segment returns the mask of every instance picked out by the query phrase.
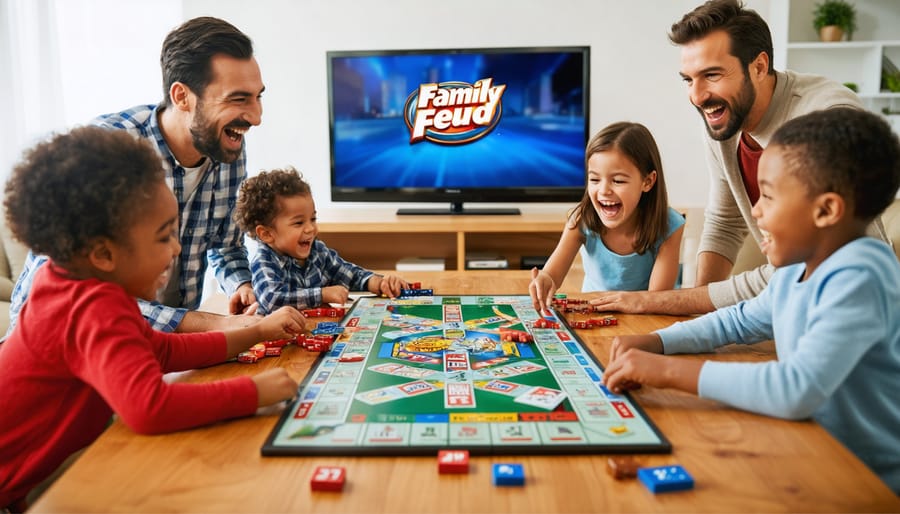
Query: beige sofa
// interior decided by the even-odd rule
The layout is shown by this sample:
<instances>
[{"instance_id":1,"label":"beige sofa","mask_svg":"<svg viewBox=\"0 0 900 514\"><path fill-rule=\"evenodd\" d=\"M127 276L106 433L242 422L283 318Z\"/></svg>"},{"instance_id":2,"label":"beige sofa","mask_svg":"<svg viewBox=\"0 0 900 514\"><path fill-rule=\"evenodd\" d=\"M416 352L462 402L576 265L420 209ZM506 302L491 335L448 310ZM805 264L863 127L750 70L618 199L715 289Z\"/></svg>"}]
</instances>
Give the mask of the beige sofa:
<instances>
[{"instance_id":1,"label":"beige sofa","mask_svg":"<svg viewBox=\"0 0 900 514\"><path fill-rule=\"evenodd\" d=\"M27 249L19 243L13 239L4 219L0 223L0 338L6 333L9 323L9 310L11 294L15 283L22 270L27 253ZM2 209L0 209L0 215L2 215Z\"/></svg>"}]
</instances>

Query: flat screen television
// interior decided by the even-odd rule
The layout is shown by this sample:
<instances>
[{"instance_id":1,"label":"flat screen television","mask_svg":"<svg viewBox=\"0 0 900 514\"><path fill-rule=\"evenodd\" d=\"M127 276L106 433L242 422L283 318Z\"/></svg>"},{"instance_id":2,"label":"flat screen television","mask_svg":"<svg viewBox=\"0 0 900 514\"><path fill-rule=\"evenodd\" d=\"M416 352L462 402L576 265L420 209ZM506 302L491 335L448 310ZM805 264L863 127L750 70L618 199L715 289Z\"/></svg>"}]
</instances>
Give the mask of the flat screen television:
<instances>
[{"instance_id":1,"label":"flat screen television","mask_svg":"<svg viewBox=\"0 0 900 514\"><path fill-rule=\"evenodd\" d=\"M398 214L518 214L518 208L473 209L462 206L466 202L506 203L563 202L578 201L585 186L584 151L589 135L589 46L557 47L363 51L327 51L330 134L331 194L334 202L448 203L449 207L433 209L400 208Z\"/></svg>"}]
</instances>

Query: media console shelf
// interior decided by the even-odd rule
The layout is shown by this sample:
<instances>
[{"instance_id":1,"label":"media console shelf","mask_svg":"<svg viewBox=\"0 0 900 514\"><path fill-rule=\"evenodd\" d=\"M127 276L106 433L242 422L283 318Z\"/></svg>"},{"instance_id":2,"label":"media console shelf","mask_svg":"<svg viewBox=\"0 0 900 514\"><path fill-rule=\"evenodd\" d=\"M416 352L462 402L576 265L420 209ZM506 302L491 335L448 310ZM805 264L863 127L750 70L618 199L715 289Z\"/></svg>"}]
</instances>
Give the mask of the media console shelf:
<instances>
[{"instance_id":1,"label":"media console shelf","mask_svg":"<svg viewBox=\"0 0 900 514\"><path fill-rule=\"evenodd\" d=\"M369 269L380 270L394 270L398 260L405 257L439 257L445 259L445 270L464 270L466 252L493 253L506 257L512 270L520 268L522 256L549 256L557 244L565 222L567 206L534 208L522 207L522 215L396 215L396 204L389 207L329 208L318 213L320 239L347 260Z\"/></svg>"}]
</instances>

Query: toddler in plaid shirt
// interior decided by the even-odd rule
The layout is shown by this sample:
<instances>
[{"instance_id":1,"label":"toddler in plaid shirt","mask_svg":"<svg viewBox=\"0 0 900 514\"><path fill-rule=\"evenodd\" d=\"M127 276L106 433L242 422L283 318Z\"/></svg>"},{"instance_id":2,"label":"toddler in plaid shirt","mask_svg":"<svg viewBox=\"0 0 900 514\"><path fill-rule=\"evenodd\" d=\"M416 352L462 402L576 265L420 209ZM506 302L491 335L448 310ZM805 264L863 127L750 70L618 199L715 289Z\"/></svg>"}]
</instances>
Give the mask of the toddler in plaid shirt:
<instances>
[{"instance_id":1,"label":"toddler in plaid shirt","mask_svg":"<svg viewBox=\"0 0 900 514\"><path fill-rule=\"evenodd\" d=\"M242 184L234 218L241 230L260 243L250 259L253 289L259 303L258 314L267 314L282 306L291 306L301 309L316 307L325 303L346 303L350 290L362 290L391 297L399 296L402 289L410 287L408 283L396 275L380 275L342 259L335 250L329 248L317 238L318 232L315 203L309 185L294 168L268 171L247 179Z\"/></svg>"}]
</instances>

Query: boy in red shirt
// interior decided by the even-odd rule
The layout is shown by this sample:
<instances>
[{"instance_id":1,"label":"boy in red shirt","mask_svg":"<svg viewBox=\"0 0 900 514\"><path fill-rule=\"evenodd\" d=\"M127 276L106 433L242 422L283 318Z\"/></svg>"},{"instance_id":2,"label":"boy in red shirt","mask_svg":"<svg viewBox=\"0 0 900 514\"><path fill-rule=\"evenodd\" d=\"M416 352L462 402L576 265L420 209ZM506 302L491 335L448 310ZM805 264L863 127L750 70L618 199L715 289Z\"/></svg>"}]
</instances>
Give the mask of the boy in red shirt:
<instances>
[{"instance_id":1,"label":"boy in red shirt","mask_svg":"<svg viewBox=\"0 0 900 514\"><path fill-rule=\"evenodd\" d=\"M0 504L14 510L27 508L27 496L72 454L93 442L104 431L113 412L134 431L148 435L169 432L254 414L257 408L293 397L298 386L283 368L209 383L166 383L164 373L213 365L225 361L260 341L288 337L305 329L305 319L298 310L286 307L250 326L226 332L169 334L153 330L141 314L133 298L154 299L158 288L166 284L165 274L179 250L177 202L166 184L159 157L149 145L122 132L84 126L35 146L15 170L6 187L6 218L14 236L35 251L52 259L36 276L29 301L21 311L19 324L0 349Z\"/></svg>"}]
</instances>

